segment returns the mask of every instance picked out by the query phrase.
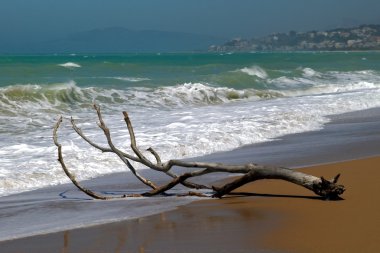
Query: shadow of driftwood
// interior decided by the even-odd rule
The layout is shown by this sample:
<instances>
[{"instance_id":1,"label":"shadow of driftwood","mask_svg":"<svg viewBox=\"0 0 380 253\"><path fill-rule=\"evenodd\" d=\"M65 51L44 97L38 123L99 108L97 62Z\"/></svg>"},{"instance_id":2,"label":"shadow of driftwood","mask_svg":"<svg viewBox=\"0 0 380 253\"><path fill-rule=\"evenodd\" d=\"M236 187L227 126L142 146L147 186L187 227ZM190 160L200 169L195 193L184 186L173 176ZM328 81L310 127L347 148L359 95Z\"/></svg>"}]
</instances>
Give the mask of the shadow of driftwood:
<instances>
[{"instance_id":1,"label":"shadow of driftwood","mask_svg":"<svg viewBox=\"0 0 380 253\"><path fill-rule=\"evenodd\" d=\"M278 194L265 194L259 193L239 192L231 192L233 193L229 193L228 196L224 196L223 198L227 198L246 197L258 197L277 198L291 198L302 199L321 200L326 200L326 199L320 196L312 196L298 195ZM334 201L344 200L344 199L340 197L339 199L334 199Z\"/></svg>"},{"instance_id":2,"label":"shadow of driftwood","mask_svg":"<svg viewBox=\"0 0 380 253\"><path fill-rule=\"evenodd\" d=\"M59 192L59 196L63 199L76 200L81 200L79 201L86 200L93 200L92 198L88 198L76 196L68 196L68 194L70 191L71 190L68 190L64 191L60 193Z\"/></svg>"}]
</instances>

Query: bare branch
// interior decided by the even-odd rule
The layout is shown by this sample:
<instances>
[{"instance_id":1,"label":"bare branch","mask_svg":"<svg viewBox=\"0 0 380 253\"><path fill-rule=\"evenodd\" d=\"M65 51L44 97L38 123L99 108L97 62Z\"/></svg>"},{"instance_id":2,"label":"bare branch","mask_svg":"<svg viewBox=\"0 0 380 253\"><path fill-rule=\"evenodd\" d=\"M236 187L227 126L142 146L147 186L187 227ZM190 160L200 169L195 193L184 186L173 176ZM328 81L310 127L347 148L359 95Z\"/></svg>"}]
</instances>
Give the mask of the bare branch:
<instances>
[{"instance_id":1,"label":"bare branch","mask_svg":"<svg viewBox=\"0 0 380 253\"><path fill-rule=\"evenodd\" d=\"M163 171L161 166L158 164L153 164L150 160L146 158L138 148L136 142L134 131L130 120L127 112L123 111L124 118L125 122L126 122L130 137L131 143L131 147L135 154L140 158L140 162L150 168L157 171ZM156 155L158 155L157 152Z\"/></svg>"},{"instance_id":2,"label":"bare branch","mask_svg":"<svg viewBox=\"0 0 380 253\"><path fill-rule=\"evenodd\" d=\"M128 160L124 156L122 152L116 148L112 142L109 129L107 127L104 122L100 111L100 107L95 104L94 105L94 109L96 110L98 117L99 121L98 125L103 131L106 137L108 144L111 149L127 166L130 170L136 177L137 178L146 185L152 188L152 189L156 189L157 187L154 183L140 175Z\"/></svg>"},{"instance_id":3,"label":"bare branch","mask_svg":"<svg viewBox=\"0 0 380 253\"><path fill-rule=\"evenodd\" d=\"M146 150L148 151L155 157L156 161L156 165L158 166L162 166L162 162L160 157L156 151L151 147L150 147Z\"/></svg>"},{"instance_id":4,"label":"bare branch","mask_svg":"<svg viewBox=\"0 0 380 253\"><path fill-rule=\"evenodd\" d=\"M81 129L76 125L75 121L71 116L71 121L72 127L79 136L89 144L102 152L108 152L113 153L113 151L112 149L100 146L91 141L89 138L85 136ZM121 151L120 151L122 155L126 157L126 158L134 161L139 162L139 159L133 156L128 154Z\"/></svg>"},{"instance_id":5,"label":"bare branch","mask_svg":"<svg viewBox=\"0 0 380 253\"><path fill-rule=\"evenodd\" d=\"M335 184L336 183L337 183L340 177L340 174L338 174L330 181Z\"/></svg>"},{"instance_id":6,"label":"bare branch","mask_svg":"<svg viewBox=\"0 0 380 253\"><path fill-rule=\"evenodd\" d=\"M76 180L74 175L70 173L65 164L64 161L62 154L62 145L58 143L57 131L62 121L62 116L60 116L57 121L54 127L53 132L53 137L54 143L58 148L58 160L60 163L65 173L75 186L80 190L91 197L98 199L106 200L112 198L110 197L103 196L92 191L80 185Z\"/></svg>"},{"instance_id":7,"label":"bare branch","mask_svg":"<svg viewBox=\"0 0 380 253\"><path fill-rule=\"evenodd\" d=\"M152 148L151 147L147 150L154 156L156 160L156 164L154 164L142 154L142 152L138 149L136 140L132 124L130 120L129 116L127 112L123 111L124 119L126 123L129 132L131 143L131 148L140 159L139 163L140 162L146 166L154 170L163 172L169 176L173 178L177 178L178 176L176 174L169 172L172 166L166 168L162 164L161 159L157 152ZM206 186L193 183L182 180L181 179L180 183L185 186L189 188L198 189L210 189L212 188Z\"/></svg>"},{"instance_id":8,"label":"bare branch","mask_svg":"<svg viewBox=\"0 0 380 253\"><path fill-rule=\"evenodd\" d=\"M175 178L171 181L168 183L149 192L145 193L143 193L143 196L151 196L163 193L164 192L171 189L175 186L182 183L187 179L191 177L201 176L202 175L207 174L212 172L212 171L208 169L204 169L204 170L195 171L191 172L184 173L184 174Z\"/></svg>"},{"instance_id":9,"label":"bare branch","mask_svg":"<svg viewBox=\"0 0 380 253\"><path fill-rule=\"evenodd\" d=\"M322 177L320 178L300 172L295 171L287 168L281 167L274 167L264 166L260 168L255 168L251 170L243 176L228 184L227 184L220 188L213 187L215 194L212 196L215 197L220 198L241 186L254 181L265 179L279 179L293 183L299 185L312 191L316 194L326 199L338 199L339 197L345 190L344 186L340 185L337 185L334 183L326 180Z\"/></svg>"}]
</instances>

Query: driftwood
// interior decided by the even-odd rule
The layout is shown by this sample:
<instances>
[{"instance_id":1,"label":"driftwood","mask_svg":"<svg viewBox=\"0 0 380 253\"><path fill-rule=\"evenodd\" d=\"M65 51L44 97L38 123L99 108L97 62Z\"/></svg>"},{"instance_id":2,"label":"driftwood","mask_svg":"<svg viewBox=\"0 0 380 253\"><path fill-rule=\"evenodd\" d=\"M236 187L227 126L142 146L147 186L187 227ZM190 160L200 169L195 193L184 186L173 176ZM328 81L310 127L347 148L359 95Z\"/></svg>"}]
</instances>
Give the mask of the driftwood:
<instances>
[{"instance_id":1,"label":"driftwood","mask_svg":"<svg viewBox=\"0 0 380 253\"><path fill-rule=\"evenodd\" d=\"M127 194L116 197L105 196L90 190L80 185L73 175L68 169L64 161L62 153L62 147L58 140L57 133L62 121L62 115L54 126L53 135L54 144L58 147L58 159L65 173L75 186L81 191L95 199L107 200L105 199L132 197L151 196L162 194L180 184L192 190L184 195L208 196L196 190L203 189L208 189L212 192L211 197L221 198L241 186L254 181L265 179L278 179L287 181L301 186L306 188L325 199L339 199L339 197L345 190L344 185L338 185L339 174L332 179L328 180L282 167L276 167L261 165L253 163L238 165L229 165L218 163L190 162L181 160L170 160L163 163L158 153L152 148L146 149L155 157L153 162L145 156L138 147L132 125L127 112L123 112L125 122L128 128L133 154L129 154L115 147L112 141L110 131L103 120L99 105L93 105L99 119L98 126L103 132L107 140L108 147L103 147L96 144L89 139L76 124L73 118L71 118L72 127L79 136L90 145L102 152L107 152L114 153L128 168L134 176L144 184L150 188L150 190L140 194ZM198 177L215 172L233 173L241 176L231 182L219 187L198 184L188 181L194 177ZM153 170L166 174L170 179L167 183L160 186L139 174L130 162L131 161L137 162ZM171 171L173 167L189 168L189 171L178 175Z\"/></svg>"}]
</instances>

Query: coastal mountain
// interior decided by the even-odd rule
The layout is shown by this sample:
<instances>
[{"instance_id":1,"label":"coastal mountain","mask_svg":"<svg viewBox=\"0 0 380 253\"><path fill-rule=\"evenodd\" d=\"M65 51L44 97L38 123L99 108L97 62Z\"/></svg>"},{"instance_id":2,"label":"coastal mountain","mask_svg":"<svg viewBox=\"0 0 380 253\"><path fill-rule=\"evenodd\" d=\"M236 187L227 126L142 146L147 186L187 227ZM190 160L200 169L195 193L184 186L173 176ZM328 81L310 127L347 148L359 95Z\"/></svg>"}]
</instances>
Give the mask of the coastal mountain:
<instances>
[{"instance_id":1,"label":"coastal mountain","mask_svg":"<svg viewBox=\"0 0 380 253\"><path fill-rule=\"evenodd\" d=\"M380 25L362 25L351 28L342 28L323 31L319 31L299 32L291 31L287 33L275 33L261 38L245 39L237 38L220 45L214 45L208 48L210 52L229 52L233 51L238 52L261 51L303 51L324 50L328 51L345 50L380 50Z\"/></svg>"},{"instance_id":2,"label":"coastal mountain","mask_svg":"<svg viewBox=\"0 0 380 253\"><path fill-rule=\"evenodd\" d=\"M46 41L24 44L20 43L16 44L1 45L0 53L117 53L140 52L174 52L197 51L207 51L209 45L214 44L221 43L227 39L212 36L197 34L177 32L173 32L149 30L131 30L121 27L110 27L102 29L96 29L88 31L71 34L62 38Z\"/></svg>"}]
</instances>

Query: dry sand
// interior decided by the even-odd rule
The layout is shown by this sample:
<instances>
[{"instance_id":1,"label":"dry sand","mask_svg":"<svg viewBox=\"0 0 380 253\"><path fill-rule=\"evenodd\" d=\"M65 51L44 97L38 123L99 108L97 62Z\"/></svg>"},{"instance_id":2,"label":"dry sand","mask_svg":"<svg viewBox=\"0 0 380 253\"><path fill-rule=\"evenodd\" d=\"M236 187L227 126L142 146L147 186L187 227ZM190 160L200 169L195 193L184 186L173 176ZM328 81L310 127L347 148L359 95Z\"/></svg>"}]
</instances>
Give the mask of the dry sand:
<instances>
[{"instance_id":1,"label":"dry sand","mask_svg":"<svg viewBox=\"0 0 380 253\"><path fill-rule=\"evenodd\" d=\"M319 176L332 177L339 173L343 173L340 180L347 188L342 201L324 201L317 198L310 192L300 187L284 182L267 180L250 184L237 190L246 193L241 196L233 196L220 200L199 201L172 211L134 220L21 239L0 243L0 252L168 252L356 252L380 252L380 196L380 186L378 182L380 175L380 157L365 159L311 167L301 170Z\"/></svg>"},{"instance_id":2,"label":"dry sand","mask_svg":"<svg viewBox=\"0 0 380 253\"><path fill-rule=\"evenodd\" d=\"M332 176L340 172L342 173L341 182L347 189L343 196L345 200L332 202L328 201L308 201L298 198L265 199L265 208L272 209L285 214L280 226L266 236L263 242L266 247L284 250L290 252L380 252L380 195L380 186L378 182L380 177L380 157L371 158L308 168L302 171L318 175ZM285 192L289 194L306 195L309 194L302 189L295 188L275 181L273 185L277 192ZM260 181L260 185L252 186L252 190L260 188L259 192L270 192L270 185Z\"/></svg>"}]
</instances>

